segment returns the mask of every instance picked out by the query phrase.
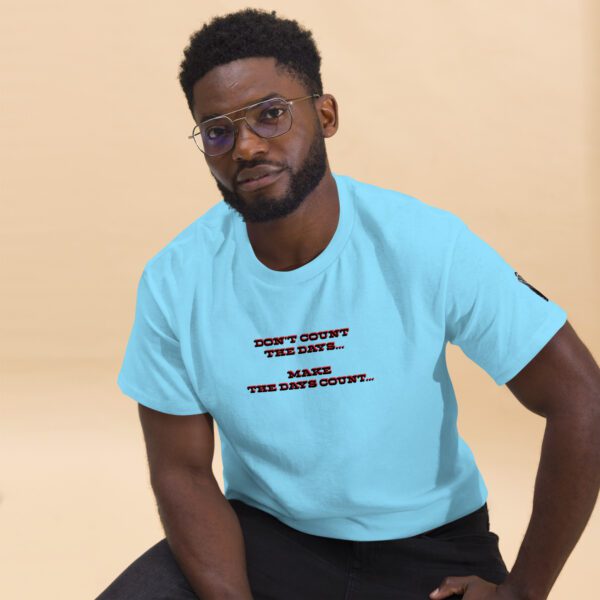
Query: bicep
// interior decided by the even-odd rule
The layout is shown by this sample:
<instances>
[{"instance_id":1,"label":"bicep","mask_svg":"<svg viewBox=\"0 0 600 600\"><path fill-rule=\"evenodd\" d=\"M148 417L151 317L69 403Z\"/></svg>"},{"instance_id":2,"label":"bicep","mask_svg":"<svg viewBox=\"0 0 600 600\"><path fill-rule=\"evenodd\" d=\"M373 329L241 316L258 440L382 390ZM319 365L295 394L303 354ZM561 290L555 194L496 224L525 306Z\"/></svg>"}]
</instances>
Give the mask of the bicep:
<instances>
[{"instance_id":1,"label":"bicep","mask_svg":"<svg viewBox=\"0 0 600 600\"><path fill-rule=\"evenodd\" d=\"M587 414L590 409L597 414L600 410L600 369L594 358L568 321L517 375L505 384L515 397L529 410L543 417L556 416L567 416L579 413Z\"/></svg>"},{"instance_id":2,"label":"bicep","mask_svg":"<svg viewBox=\"0 0 600 600\"><path fill-rule=\"evenodd\" d=\"M163 413L138 403L139 416L144 436L151 479L153 484L179 470L190 470L202 476L212 477L212 463L214 452L214 438L213 417L208 413L189 415L176 415Z\"/></svg>"}]
</instances>

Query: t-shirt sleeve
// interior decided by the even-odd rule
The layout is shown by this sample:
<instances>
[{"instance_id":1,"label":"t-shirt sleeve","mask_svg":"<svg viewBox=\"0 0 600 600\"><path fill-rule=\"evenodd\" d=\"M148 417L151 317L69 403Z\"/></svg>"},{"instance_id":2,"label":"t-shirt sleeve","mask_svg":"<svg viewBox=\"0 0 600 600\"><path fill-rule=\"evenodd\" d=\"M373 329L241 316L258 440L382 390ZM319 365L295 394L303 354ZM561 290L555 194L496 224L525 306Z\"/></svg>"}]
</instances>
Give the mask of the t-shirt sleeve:
<instances>
[{"instance_id":1,"label":"t-shirt sleeve","mask_svg":"<svg viewBox=\"0 0 600 600\"><path fill-rule=\"evenodd\" d=\"M208 412L199 398L192 385L181 355L180 345L167 316L167 307L159 302L150 282L149 274L144 270L138 284L134 322L130 334L121 368L117 380L118 385L123 393L144 405L161 412L178 415L186 415L199 414Z\"/></svg>"},{"instance_id":2,"label":"t-shirt sleeve","mask_svg":"<svg viewBox=\"0 0 600 600\"><path fill-rule=\"evenodd\" d=\"M567 319L566 311L531 285L488 244L470 230L464 222L460 221L459 231L455 241L448 270L445 307L446 315L446 339L461 348L464 353L487 372L499 386L511 379L531 361L563 325Z\"/></svg>"}]
</instances>

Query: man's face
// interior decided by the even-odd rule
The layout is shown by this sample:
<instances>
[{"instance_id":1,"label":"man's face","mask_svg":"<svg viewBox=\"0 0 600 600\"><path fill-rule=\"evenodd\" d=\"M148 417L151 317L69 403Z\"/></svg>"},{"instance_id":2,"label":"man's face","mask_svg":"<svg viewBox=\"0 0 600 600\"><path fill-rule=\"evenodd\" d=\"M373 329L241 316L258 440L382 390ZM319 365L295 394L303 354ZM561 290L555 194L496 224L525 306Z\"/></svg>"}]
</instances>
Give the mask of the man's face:
<instances>
[{"instance_id":1,"label":"man's face","mask_svg":"<svg viewBox=\"0 0 600 600\"><path fill-rule=\"evenodd\" d=\"M295 211L326 174L327 160L323 133L315 103L320 100L307 99L291 105L293 121L290 131L274 138L262 138L249 129L245 121L236 121L237 133L234 147L226 153L217 157L204 156L225 202L248 222L263 222L286 216ZM240 59L212 69L193 86L194 118L198 124L209 116L231 113L256 102L273 92L287 100L309 95L315 90L308 90L298 81L283 71L277 71L275 58L259 58ZM241 170L267 164L282 171L268 180L255 189L243 189L237 178ZM241 112L228 115L233 119L243 116Z\"/></svg>"}]
</instances>

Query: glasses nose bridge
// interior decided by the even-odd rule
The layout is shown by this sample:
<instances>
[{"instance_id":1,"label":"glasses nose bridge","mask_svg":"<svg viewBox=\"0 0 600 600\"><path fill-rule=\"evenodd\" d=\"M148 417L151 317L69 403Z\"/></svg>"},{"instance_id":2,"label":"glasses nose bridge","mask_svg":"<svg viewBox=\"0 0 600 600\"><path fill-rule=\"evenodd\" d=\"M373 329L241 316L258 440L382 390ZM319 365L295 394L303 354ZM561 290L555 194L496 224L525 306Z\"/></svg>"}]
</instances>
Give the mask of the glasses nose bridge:
<instances>
[{"instance_id":1,"label":"glasses nose bridge","mask_svg":"<svg viewBox=\"0 0 600 600\"><path fill-rule=\"evenodd\" d=\"M234 140L233 145L235 146L238 142L239 134L240 130L240 126L235 124L239 121L244 121L248 130L250 131L252 135L258 137L260 140L265 138L257 132L256 132L247 118L247 113L244 113L242 116L235 119L229 119L232 123L234 132Z\"/></svg>"},{"instance_id":2,"label":"glasses nose bridge","mask_svg":"<svg viewBox=\"0 0 600 600\"><path fill-rule=\"evenodd\" d=\"M265 142L265 138L254 130L244 114L244 115L235 119L230 119L233 125L234 134L234 138L230 149L233 150L234 154L242 152L241 153L245 154L249 152L252 153L256 152L255 144L258 143L261 147ZM249 139L244 135L240 136L240 132L241 126L235 124L239 121L244 121L247 129L251 135ZM248 147L248 140L254 142Z\"/></svg>"},{"instance_id":3,"label":"glasses nose bridge","mask_svg":"<svg viewBox=\"0 0 600 600\"><path fill-rule=\"evenodd\" d=\"M235 137L237 137L239 132L239 126L235 124L239 121L244 121L248 129L255 135L262 137L255 131L250 123L247 119L247 113L245 112L242 116L235 119L229 119L232 123Z\"/></svg>"}]
</instances>

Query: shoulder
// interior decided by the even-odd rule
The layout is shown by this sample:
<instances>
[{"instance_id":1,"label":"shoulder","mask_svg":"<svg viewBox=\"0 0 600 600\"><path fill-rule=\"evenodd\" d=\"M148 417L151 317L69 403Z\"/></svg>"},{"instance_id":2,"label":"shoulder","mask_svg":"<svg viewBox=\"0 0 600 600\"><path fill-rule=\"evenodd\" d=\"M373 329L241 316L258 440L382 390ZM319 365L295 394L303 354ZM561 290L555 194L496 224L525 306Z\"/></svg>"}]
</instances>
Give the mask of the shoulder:
<instances>
[{"instance_id":1,"label":"shoulder","mask_svg":"<svg viewBox=\"0 0 600 600\"><path fill-rule=\"evenodd\" d=\"M209 265L213 257L223 243L231 236L232 220L235 216L222 199L178 233L147 260L144 267L144 271L150 279L157 281L171 280L183 282L189 279L186 275L192 272L196 273Z\"/></svg>"},{"instance_id":2,"label":"shoulder","mask_svg":"<svg viewBox=\"0 0 600 600\"><path fill-rule=\"evenodd\" d=\"M393 245L401 245L404 250L414 249L419 252L449 251L464 224L459 216L447 209L404 192L364 182L348 176L341 176L349 192L353 195L357 218L373 236L377 236Z\"/></svg>"}]
</instances>

